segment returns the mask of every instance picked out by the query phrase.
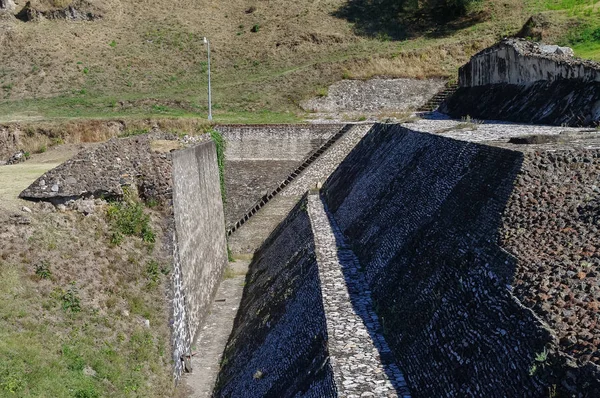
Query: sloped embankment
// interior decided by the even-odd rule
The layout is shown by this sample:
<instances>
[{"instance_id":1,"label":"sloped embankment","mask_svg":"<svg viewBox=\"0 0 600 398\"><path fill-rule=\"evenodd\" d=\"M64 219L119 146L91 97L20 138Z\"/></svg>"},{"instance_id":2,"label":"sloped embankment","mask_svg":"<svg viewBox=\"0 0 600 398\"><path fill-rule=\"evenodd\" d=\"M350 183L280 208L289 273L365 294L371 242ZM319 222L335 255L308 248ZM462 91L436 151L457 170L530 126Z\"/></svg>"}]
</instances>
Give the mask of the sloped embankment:
<instances>
[{"instance_id":1,"label":"sloped embankment","mask_svg":"<svg viewBox=\"0 0 600 398\"><path fill-rule=\"evenodd\" d=\"M528 152L503 217L503 223L500 233L500 242L508 251L518 257L519 261L515 276L515 293L527 307L532 307L556 332L562 350L571 355L581 364L590 362L600 365L600 328L598 314L600 297L600 149L587 149L565 148L560 150ZM596 365L587 364L591 369Z\"/></svg>"},{"instance_id":2,"label":"sloped embankment","mask_svg":"<svg viewBox=\"0 0 600 398\"><path fill-rule=\"evenodd\" d=\"M555 344L552 334L533 312L523 306L511 289L518 262L496 244L502 215L524 156L518 152L419 133L396 126L380 125L369 133L328 180L324 189L326 201L335 219L364 268L385 336L402 368L414 396L539 396L548 393L549 388L563 389L567 376L575 379L574 388L587 393L593 391L594 380L565 365L552 355Z\"/></svg>"},{"instance_id":3,"label":"sloped embankment","mask_svg":"<svg viewBox=\"0 0 600 398\"><path fill-rule=\"evenodd\" d=\"M327 348L327 331L315 251L314 238L306 208L306 198L303 198L255 255L247 277L247 284L232 334L223 356L222 367L214 394L215 397L252 396L260 397L265 396L279 397L288 396L329 397L337 396Z\"/></svg>"}]
</instances>

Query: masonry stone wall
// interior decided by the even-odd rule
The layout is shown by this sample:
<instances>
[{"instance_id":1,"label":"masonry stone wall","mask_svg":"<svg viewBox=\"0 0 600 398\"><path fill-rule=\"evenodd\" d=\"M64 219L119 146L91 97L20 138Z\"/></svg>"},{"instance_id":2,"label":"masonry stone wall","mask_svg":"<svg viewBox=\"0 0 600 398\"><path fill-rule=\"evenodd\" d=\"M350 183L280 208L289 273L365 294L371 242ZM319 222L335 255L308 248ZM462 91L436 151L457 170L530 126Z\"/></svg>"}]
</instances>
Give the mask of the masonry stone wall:
<instances>
[{"instance_id":1,"label":"masonry stone wall","mask_svg":"<svg viewBox=\"0 0 600 398\"><path fill-rule=\"evenodd\" d=\"M343 125L272 125L218 126L217 130L222 134L226 142L225 165L225 181L227 201L225 208L226 225L230 227L242 218L249 209L266 194L271 192L314 151L341 129Z\"/></svg>"},{"instance_id":2,"label":"masonry stone wall","mask_svg":"<svg viewBox=\"0 0 600 398\"><path fill-rule=\"evenodd\" d=\"M173 204L176 234L174 276L173 358L176 364L176 374L180 374L182 369L181 356L189 354L189 347L194 340L210 305L227 264L227 255L223 211L217 162L216 148L213 142L205 142L194 147L173 153Z\"/></svg>"},{"instance_id":3,"label":"masonry stone wall","mask_svg":"<svg viewBox=\"0 0 600 398\"><path fill-rule=\"evenodd\" d=\"M223 355L222 366L213 397L337 397L327 346L327 328L322 300L313 233L306 209L306 198L303 198L257 252L250 266L243 298L229 341Z\"/></svg>"},{"instance_id":4,"label":"masonry stone wall","mask_svg":"<svg viewBox=\"0 0 600 398\"><path fill-rule=\"evenodd\" d=\"M454 117L468 116L484 119L493 119L542 124L597 125L600 120L600 64L575 58L554 46L544 46L518 39L507 39L473 56L470 61L459 70L459 90L443 103L439 110ZM554 52L548 52L548 48L554 49Z\"/></svg>"},{"instance_id":5,"label":"masonry stone wall","mask_svg":"<svg viewBox=\"0 0 600 398\"><path fill-rule=\"evenodd\" d=\"M545 371L533 369L536 363L540 370L551 364L536 362L536 356L554 344L553 334L534 312L524 306L514 294L512 286L517 260L497 245L497 232L524 155L518 152L419 133L397 126L379 125L368 134L327 181L324 190L325 198L334 217L366 272L373 299L384 329L384 335L403 371L413 395L419 397L445 396L449 397L482 396L490 397L517 396L545 396L554 383L546 378ZM558 361L551 366L562 367Z\"/></svg>"}]
</instances>

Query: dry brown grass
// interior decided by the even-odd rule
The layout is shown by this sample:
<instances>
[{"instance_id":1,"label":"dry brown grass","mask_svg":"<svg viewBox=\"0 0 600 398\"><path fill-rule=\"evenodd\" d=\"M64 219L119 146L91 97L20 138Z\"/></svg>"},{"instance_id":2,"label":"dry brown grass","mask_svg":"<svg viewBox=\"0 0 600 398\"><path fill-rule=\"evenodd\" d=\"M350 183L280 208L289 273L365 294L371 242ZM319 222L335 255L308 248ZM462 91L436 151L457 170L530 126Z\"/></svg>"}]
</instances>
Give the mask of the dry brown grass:
<instances>
[{"instance_id":1,"label":"dry brown grass","mask_svg":"<svg viewBox=\"0 0 600 398\"><path fill-rule=\"evenodd\" d=\"M111 138L126 135L131 131L150 131L154 126L162 130L179 134L197 135L205 133L213 125L203 119L181 118L179 119L131 119L109 120L89 120L13 123L3 125L18 136L19 146L13 150L23 150L32 154L43 152L55 146L65 144L74 144L103 142Z\"/></svg>"}]
</instances>

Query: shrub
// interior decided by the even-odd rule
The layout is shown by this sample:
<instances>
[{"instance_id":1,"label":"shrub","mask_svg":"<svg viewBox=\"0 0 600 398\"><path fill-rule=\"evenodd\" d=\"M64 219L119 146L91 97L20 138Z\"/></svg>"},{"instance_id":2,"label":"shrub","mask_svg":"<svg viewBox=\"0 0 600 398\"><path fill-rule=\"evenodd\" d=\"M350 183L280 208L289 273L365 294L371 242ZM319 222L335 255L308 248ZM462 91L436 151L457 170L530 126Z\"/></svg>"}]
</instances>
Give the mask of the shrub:
<instances>
[{"instance_id":1,"label":"shrub","mask_svg":"<svg viewBox=\"0 0 600 398\"><path fill-rule=\"evenodd\" d=\"M46 260L43 260L35 266L35 274L42 279L50 279L51 277L51 273L50 269L49 264Z\"/></svg>"},{"instance_id":2,"label":"shrub","mask_svg":"<svg viewBox=\"0 0 600 398\"><path fill-rule=\"evenodd\" d=\"M150 216L144 213L144 206L140 203L128 201L116 202L110 205L107 211L108 218L114 230L111 236L111 244L118 245L121 243L124 236L136 236L141 238L145 243L154 243L156 237L150 225Z\"/></svg>"}]
</instances>

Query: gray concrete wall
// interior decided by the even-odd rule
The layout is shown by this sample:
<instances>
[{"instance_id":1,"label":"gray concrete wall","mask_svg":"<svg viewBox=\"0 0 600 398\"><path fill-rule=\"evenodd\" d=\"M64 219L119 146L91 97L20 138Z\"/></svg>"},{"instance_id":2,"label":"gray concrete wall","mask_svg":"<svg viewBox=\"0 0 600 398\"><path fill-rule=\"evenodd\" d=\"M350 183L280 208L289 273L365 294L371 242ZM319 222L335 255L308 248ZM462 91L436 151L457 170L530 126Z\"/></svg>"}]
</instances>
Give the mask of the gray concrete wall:
<instances>
[{"instance_id":1,"label":"gray concrete wall","mask_svg":"<svg viewBox=\"0 0 600 398\"><path fill-rule=\"evenodd\" d=\"M181 371L180 356L187 353L196 336L218 286L227 263L227 258L223 208L220 190L219 173L215 146L213 142L207 142L191 148L173 153L173 203L176 232L174 284L174 358L178 375Z\"/></svg>"},{"instance_id":2,"label":"gray concrete wall","mask_svg":"<svg viewBox=\"0 0 600 398\"><path fill-rule=\"evenodd\" d=\"M576 59L571 57L545 53L541 50L545 47L517 39L507 39L473 56L467 64L459 69L459 87L470 87L494 84L509 84L524 85L542 80L549 81L564 79L581 79L587 81L600 81L600 65Z\"/></svg>"},{"instance_id":3,"label":"gray concrete wall","mask_svg":"<svg viewBox=\"0 0 600 398\"><path fill-rule=\"evenodd\" d=\"M344 125L258 125L220 126L216 128L223 136L226 142L225 163L225 180L227 200L225 208L226 223L229 228L234 224L264 195L273 190L314 151L341 129Z\"/></svg>"},{"instance_id":4,"label":"gray concrete wall","mask_svg":"<svg viewBox=\"0 0 600 398\"><path fill-rule=\"evenodd\" d=\"M503 120L539 124L581 126L597 126L600 122L600 64L563 55L551 54L541 51L545 47L524 40L508 39L477 54L459 70L459 89L440 106L440 111L456 118L468 116L479 119Z\"/></svg>"}]
</instances>

